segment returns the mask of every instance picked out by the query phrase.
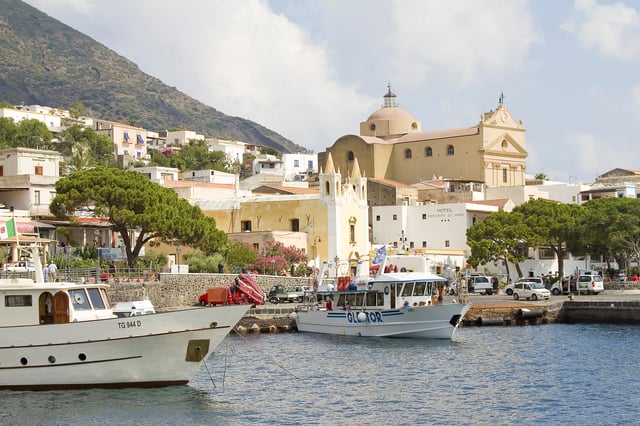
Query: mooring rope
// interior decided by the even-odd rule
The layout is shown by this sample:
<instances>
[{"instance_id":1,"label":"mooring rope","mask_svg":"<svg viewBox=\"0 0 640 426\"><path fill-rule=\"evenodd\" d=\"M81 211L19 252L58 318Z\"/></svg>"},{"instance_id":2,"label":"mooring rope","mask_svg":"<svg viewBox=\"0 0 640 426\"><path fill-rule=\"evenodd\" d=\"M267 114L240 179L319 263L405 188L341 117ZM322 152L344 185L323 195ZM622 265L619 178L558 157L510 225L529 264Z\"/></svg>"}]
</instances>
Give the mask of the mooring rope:
<instances>
[{"instance_id":1,"label":"mooring rope","mask_svg":"<svg viewBox=\"0 0 640 426\"><path fill-rule=\"evenodd\" d=\"M296 378L296 379L300 379L300 377L299 377L290 371L288 370L279 363L272 357L268 357L271 359L272 363L281 369L286 373ZM248 339L234 328L234 332L239 336L246 340L248 343Z\"/></svg>"}]
</instances>

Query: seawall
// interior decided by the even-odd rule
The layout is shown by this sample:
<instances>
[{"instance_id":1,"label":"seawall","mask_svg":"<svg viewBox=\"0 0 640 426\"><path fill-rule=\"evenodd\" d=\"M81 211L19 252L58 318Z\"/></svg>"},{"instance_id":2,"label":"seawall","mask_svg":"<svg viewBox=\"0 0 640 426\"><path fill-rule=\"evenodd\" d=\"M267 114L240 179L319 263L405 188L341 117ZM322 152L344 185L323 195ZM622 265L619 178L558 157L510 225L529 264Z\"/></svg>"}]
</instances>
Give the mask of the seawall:
<instances>
[{"instance_id":1,"label":"seawall","mask_svg":"<svg viewBox=\"0 0 640 426\"><path fill-rule=\"evenodd\" d=\"M550 300L533 302L515 301L508 296L480 297L471 298L472 307L463 319L463 326L495 326L528 325L555 323L625 323L640 324L640 290L607 290L599 295L569 297L563 296L552 296ZM208 288L224 285L231 285L237 275L233 274L161 274L159 281L152 281L132 283L112 283L108 293L113 303L148 298L158 310L190 307L197 304L199 296L205 293ZM238 325L239 331L252 332L295 331L295 323L288 317L296 305L287 303L278 305L266 305L251 309L246 317ZM311 278L284 277L268 275L253 275L254 279L263 290L267 291L270 287L278 284L288 286L311 285Z\"/></svg>"}]
</instances>

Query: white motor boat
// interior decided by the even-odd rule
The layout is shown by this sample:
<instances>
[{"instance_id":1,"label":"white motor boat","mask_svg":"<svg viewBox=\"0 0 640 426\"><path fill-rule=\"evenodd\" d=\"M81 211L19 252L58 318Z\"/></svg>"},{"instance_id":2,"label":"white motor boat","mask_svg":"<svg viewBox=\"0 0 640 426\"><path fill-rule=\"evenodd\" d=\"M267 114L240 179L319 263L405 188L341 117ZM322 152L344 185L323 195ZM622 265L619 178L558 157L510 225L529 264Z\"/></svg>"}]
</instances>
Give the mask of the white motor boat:
<instances>
[{"instance_id":1,"label":"white motor boat","mask_svg":"<svg viewBox=\"0 0 640 426\"><path fill-rule=\"evenodd\" d=\"M320 286L305 298L311 302L300 305L292 315L296 322L298 331L351 336L425 338L451 339L470 305L458 303L444 303L444 298L439 296L439 288L445 290L447 279L428 272L426 259L419 255L394 255L386 256L375 277L339 277L337 285Z\"/></svg>"},{"instance_id":2,"label":"white motor boat","mask_svg":"<svg viewBox=\"0 0 640 426\"><path fill-rule=\"evenodd\" d=\"M186 384L206 359L248 311L250 305L232 305L214 308L197 308L123 317L116 316L107 296L107 283L44 282L37 248L33 256L36 264L36 279L12 278L0 280L0 389L39 390L102 387L112 388L131 387L156 387Z\"/></svg>"}]
</instances>

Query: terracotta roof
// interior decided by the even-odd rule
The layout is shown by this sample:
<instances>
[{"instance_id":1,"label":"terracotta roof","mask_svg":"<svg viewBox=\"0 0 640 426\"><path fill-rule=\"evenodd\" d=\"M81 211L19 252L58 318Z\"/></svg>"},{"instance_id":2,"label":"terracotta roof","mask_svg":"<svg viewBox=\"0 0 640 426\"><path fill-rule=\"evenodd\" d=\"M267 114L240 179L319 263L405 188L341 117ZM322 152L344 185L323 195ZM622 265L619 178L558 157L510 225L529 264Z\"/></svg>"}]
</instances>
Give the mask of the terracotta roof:
<instances>
[{"instance_id":1,"label":"terracotta roof","mask_svg":"<svg viewBox=\"0 0 640 426\"><path fill-rule=\"evenodd\" d=\"M414 188L410 185L408 185L403 183L388 179L380 178L367 178L368 181L380 182L381 183L392 186L399 187L410 188Z\"/></svg>"},{"instance_id":2,"label":"terracotta roof","mask_svg":"<svg viewBox=\"0 0 640 426\"><path fill-rule=\"evenodd\" d=\"M218 188L222 188L234 190L236 185L232 184L227 184L204 182L193 181L177 180L167 180L163 181L162 185L168 187L195 187Z\"/></svg>"},{"instance_id":3,"label":"terracotta roof","mask_svg":"<svg viewBox=\"0 0 640 426\"><path fill-rule=\"evenodd\" d=\"M319 194L319 188L308 188L294 187L274 185L262 185L252 190L252 193L259 194L267 194L271 195L275 194L288 195L298 195Z\"/></svg>"}]
</instances>

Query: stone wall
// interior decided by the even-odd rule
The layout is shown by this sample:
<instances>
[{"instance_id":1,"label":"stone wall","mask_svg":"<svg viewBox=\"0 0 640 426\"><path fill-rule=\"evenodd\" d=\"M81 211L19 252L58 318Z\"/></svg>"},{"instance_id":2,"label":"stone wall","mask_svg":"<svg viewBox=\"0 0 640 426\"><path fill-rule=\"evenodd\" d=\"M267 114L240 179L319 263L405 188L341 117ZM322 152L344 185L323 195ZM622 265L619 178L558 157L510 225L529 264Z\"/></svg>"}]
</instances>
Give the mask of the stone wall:
<instances>
[{"instance_id":1,"label":"stone wall","mask_svg":"<svg viewBox=\"0 0 640 426\"><path fill-rule=\"evenodd\" d=\"M191 273L187 274L161 274L159 281L139 283L112 283L108 294L113 304L122 301L140 300L148 297L156 309L166 309L192 306L198 303L199 296L205 293L208 288L232 285L237 274L204 274ZM305 285L312 286L311 278L285 277L269 275L252 275L257 284L266 292L274 285L283 285L287 288Z\"/></svg>"}]
</instances>

